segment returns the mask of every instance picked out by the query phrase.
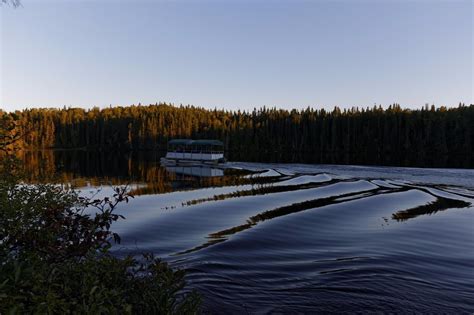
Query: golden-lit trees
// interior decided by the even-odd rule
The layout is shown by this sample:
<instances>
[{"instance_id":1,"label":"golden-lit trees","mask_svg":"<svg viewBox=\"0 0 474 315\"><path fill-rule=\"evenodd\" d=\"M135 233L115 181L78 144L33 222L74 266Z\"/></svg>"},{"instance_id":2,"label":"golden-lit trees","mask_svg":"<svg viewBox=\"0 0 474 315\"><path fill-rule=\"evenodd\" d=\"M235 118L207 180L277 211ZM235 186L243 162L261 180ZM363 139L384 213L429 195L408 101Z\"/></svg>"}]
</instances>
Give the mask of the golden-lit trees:
<instances>
[{"instance_id":1,"label":"golden-lit trees","mask_svg":"<svg viewBox=\"0 0 474 315\"><path fill-rule=\"evenodd\" d=\"M177 107L164 103L145 106L111 107L102 109L94 108L87 110L74 108L52 109L33 109L4 115L16 115L21 130L24 135L23 146L27 148L74 148L108 150L148 150L165 149L167 141L172 138L216 138L223 141L229 158L235 160L274 162L337 163L416 166L459 167L473 167L474 105L466 106L462 103L456 108L428 107L417 110L402 109L399 104L393 104L385 110L380 107L342 109L335 107L331 112L323 109L285 110L265 107L251 111L208 110L190 105Z\"/></svg>"}]
</instances>

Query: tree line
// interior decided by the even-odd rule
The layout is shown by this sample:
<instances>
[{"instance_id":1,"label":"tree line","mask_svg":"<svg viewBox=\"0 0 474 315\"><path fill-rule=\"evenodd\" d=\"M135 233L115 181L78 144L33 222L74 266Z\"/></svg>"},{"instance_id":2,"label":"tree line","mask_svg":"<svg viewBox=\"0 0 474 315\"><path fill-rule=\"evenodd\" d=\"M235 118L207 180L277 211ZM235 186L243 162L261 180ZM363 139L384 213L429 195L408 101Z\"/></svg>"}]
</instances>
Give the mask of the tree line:
<instances>
[{"instance_id":1,"label":"tree line","mask_svg":"<svg viewBox=\"0 0 474 315\"><path fill-rule=\"evenodd\" d=\"M143 150L165 150L167 141L173 138L218 139L224 142L227 156L230 160L272 162L326 163L437 167L463 167L470 168L474 166L473 142L474 138L474 105L460 104L455 108L428 106L415 110L401 108L400 104L394 104L385 109L381 107L340 109L336 107L331 111L320 109L288 110L265 107L251 111L210 110L193 106L174 106L164 103L145 106L137 105L122 107L97 108L29 109L9 113L0 112L4 116L10 117L18 123L15 132L23 135L21 146L25 149L52 149Z\"/></svg>"}]
</instances>

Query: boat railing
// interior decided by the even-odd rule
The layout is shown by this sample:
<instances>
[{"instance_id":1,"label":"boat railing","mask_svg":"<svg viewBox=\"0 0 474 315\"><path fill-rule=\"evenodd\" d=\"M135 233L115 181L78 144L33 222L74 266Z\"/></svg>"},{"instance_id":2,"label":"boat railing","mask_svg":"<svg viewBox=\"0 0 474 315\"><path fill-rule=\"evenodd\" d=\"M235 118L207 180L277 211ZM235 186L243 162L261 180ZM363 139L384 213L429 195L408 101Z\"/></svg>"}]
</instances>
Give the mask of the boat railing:
<instances>
[{"instance_id":1,"label":"boat railing","mask_svg":"<svg viewBox=\"0 0 474 315\"><path fill-rule=\"evenodd\" d=\"M218 150L200 149L192 149L174 148L168 148L167 152L185 153L189 153L212 154L220 154L224 152L223 150Z\"/></svg>"},{"instance_id":2,"label":"boat railing","mask_svg":"<svg viewBox=\"0 0 474 315\"><path fill-rule=\"evenodd\" d=\"M206 154L221 154L225 152L221 151L209 151L191 150L168 150L168 152L181 153Z\"/></svg>"}]
</instances>

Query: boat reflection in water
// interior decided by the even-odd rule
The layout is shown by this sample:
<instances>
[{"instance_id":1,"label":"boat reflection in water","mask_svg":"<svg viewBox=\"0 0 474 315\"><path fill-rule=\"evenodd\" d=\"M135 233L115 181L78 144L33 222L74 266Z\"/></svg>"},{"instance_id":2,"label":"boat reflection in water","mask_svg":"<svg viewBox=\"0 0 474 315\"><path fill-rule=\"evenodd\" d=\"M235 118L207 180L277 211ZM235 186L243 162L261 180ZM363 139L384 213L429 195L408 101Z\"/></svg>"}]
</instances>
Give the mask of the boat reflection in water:
<instances>
[{"instance_id":1,"label":"boat reflection in water","mask_svg":"<svg viewBox=\"0 0 474 315\"><path fill-rule=\"evenodd\" d=\"M202 177L220 177L224 176L224 170L222 169L203 166L167 166L165 167L168 172L175 173L179 180L179 175L187 176Z\"/></svg>"}]
</instances>

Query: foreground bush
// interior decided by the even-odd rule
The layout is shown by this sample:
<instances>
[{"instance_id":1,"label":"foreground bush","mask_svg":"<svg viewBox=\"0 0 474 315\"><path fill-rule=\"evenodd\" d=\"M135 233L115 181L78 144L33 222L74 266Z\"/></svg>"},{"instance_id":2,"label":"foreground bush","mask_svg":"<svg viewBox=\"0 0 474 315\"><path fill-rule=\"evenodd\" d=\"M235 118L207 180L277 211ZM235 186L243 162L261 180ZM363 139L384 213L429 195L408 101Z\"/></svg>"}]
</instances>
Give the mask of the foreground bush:
<instances>
[{"instance_id":1,"label":"foreground bush","mask_svg":"<svg viewBox=\"0 0 474 315\"><path fill-rule=\"evenodd\" d=\"M143 314L192 314L197 312L199 305L199 296L195 293L184 294L184 272L171 270L167 264L149 255L138 258L131 257L119 258L109 253L112 242L120 242L119 236L110 231L111 223L123 217L113 212L119 203L129 201L126 189L117 188L113 197L99 200L92 200L80 197L72 190L66 187L45 184L33 185L21 184L16 174L17 166L15 159L3 155L0 172L0 314L47 313L66 313Z\"/></svg>"}]
</instances>

